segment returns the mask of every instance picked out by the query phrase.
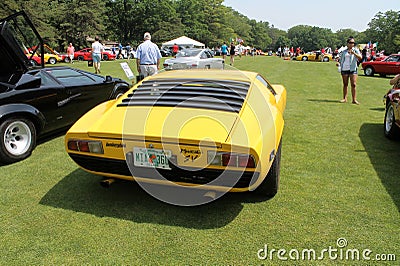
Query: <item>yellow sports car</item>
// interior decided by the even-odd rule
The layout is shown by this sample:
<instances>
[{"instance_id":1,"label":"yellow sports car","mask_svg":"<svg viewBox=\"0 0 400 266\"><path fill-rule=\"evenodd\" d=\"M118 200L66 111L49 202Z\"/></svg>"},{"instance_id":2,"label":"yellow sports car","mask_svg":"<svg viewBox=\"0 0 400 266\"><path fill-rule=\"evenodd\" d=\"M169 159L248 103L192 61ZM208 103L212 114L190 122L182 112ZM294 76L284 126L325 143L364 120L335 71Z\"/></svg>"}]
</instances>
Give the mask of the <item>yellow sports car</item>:
<instances>
[{"instance_id":1,"label":"yellow sports car","mask_svg":"<svg viewBox=\"0 0 400 266\"><path fill-rule=\"evenodd\" d=\"M116 179L135 180L144 188L153 186L162 187L159 197L164 197L168 189L167 185L177 188L194 188L216 193L249 191L256 190L264 195L272 197L277 193L279 181L282 138L284 123L283 114L286 104L286 88L281 85L272 85L259 74L252 72L243 72L231 70L197 70L166 71L144 79L117 100L112 100L99 105L87 113L73 125L67 133L65 139L66 150L71 158L81 167L89 173L110 177L102 182L107 185ZM172 200L165 200L171 203L183 205Z\"/></svg>"},{"instance_id":2,"label":"yellow sports car","mask_svg":"<svg viewBox=\"0 0 400 266\"><path fill-rule=\"evenodd\" d=\"M297 61L317 61L328 62L333 59L331 54L326 53L324 54L312 52L309 52L309 53L298 55L296 58Z\"/></svg>"}]
</instances>

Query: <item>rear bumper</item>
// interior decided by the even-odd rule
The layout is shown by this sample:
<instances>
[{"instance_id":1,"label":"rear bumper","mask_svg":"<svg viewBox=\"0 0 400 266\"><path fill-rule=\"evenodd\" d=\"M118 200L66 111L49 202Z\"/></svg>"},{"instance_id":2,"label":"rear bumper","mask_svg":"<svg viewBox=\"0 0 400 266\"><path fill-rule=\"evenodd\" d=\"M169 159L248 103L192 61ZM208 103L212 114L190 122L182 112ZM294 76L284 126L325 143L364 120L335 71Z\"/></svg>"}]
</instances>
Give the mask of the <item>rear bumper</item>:
<instances>
[{"instance_id":1,"label":"rear bumper","mask_svg":"<svg viewBox=\"0 0 400 266\"><path fill-rule=\"evenodd\" d=\"M128 180L135 180L140 182L153 183L168 185L172 182L180 185L193 187L201 189L226 191L229 187L231 192L241 192L248 191L251 186L255 184L259 177L259 173L252 171L242 171L226 170L210 169L206 168L202 169L187 168L183 169L171 164L171 170L141 167L135 167L128 157L127 161L121 160L90 156L70 153L69 156L81 167L87 171L97 174L106 176Z\"/></svg>"}]
</instances>

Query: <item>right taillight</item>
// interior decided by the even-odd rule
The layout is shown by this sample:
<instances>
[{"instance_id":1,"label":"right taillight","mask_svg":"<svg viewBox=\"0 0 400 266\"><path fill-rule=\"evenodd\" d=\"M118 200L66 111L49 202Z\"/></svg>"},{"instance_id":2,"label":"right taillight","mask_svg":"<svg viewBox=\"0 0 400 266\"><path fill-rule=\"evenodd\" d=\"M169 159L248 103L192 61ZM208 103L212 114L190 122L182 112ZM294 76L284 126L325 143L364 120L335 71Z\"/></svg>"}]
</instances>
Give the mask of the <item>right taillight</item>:
<instances>
[{"instance_id":1,"label":"right taillight","mask_svg":"<svg viewBox=\"0 0 400 266\"><path fill-rule=\"evenodd\" d=\"M226 152L218 152L216 153L212 151L208 151L208 164L218 166L228 166L246 168L255 168L256 166L255 160L253 156L248 154L241 154Z\"/></svg>"}]
</instances>

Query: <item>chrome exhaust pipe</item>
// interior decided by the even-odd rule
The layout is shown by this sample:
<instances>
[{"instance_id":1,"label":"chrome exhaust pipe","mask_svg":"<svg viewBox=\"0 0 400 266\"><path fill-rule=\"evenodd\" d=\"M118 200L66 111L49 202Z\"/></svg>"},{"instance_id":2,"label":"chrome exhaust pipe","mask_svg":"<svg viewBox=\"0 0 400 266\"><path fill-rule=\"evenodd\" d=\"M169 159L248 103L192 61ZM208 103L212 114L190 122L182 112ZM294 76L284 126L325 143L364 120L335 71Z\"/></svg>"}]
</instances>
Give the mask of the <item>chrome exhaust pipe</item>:
<instances>
[{"instance_id":1,"label":"chrome exhaust pipe","mask_svg":"<svg viewBox=\"0 0 400 266\"><path fill-rule=\"evenodd\" d=\"M101 181L100 180L100 185L105 188L109 188L113 182L114 183L116 180L114 179L106 179Z\"/></svg>"}]
</instances>

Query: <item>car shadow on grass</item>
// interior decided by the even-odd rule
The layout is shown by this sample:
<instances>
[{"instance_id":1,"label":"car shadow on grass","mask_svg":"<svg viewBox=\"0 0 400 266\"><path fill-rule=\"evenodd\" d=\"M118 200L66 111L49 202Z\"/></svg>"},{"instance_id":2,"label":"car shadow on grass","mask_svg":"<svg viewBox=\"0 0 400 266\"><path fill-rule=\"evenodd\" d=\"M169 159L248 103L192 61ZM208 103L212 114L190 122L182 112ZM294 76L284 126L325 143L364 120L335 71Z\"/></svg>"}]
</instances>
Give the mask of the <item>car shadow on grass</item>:
<instances>
[{"instance_id":1,"label":"car shadow on grass","mask_svg":"<svg viewBox=\"0 0 400 266\"><path fill-rule=\"evenodd\" d=\"M100 186L100 182L103 178L99 176L88 173L80 169L77 169L65 177L50 190L46 194L41 200L40 204L57 208L72 210L78 212L88 213L100 217L111 217L141 223L153 223L184 227L189 228L204 229L219 228L225 226L234 220L239 214L243 208L243 202L249 202L254 203L268 201L267 197L258 196L253 193L229 193L214 201L207 204L191 207L182 207L168 204L158 200L148 194L136 182L122 181L118 181L112 184L110 188L105 188ZM165 186L166 190L172 188Z\"/></svg>"},{"instance_id":2,"label":"car shadow on grass","mask_svg":"<svg viewBox=\"0 0 400 266\"><path fill-rule=\"evenodd\" d=\"M393 141L386 138L383 132L383 124L374 124L366 123L361 126L359 136L363 144L372 164L388 193L392 198L398 209L400 212L400 181L399 170L400 148L400 141Z\"/></svg>"}]
</instances>

